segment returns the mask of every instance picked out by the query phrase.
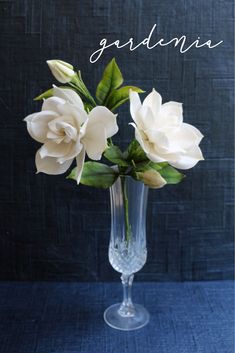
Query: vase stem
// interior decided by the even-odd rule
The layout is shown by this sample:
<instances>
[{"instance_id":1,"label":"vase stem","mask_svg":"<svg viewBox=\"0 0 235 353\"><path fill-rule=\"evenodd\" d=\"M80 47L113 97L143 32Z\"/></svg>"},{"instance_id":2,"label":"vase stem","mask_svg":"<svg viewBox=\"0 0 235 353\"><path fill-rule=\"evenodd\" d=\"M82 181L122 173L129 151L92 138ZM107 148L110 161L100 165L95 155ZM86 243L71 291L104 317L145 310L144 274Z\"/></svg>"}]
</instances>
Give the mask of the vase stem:
<instances>
[{"instance_id":1,"label":"vase stem","mask_svg":"<svg viewBox=\"0 0 235 353\"><path fill-rule=\"evenodd\" d=\"M134 274L128 275L122 274L121 279L123 287L123 301L118 311L121 316L127 317L131 317L135 315L135 310L134 306L132 302L131 292L133 280L134 278Z\"/></svg>"}]
</instances>

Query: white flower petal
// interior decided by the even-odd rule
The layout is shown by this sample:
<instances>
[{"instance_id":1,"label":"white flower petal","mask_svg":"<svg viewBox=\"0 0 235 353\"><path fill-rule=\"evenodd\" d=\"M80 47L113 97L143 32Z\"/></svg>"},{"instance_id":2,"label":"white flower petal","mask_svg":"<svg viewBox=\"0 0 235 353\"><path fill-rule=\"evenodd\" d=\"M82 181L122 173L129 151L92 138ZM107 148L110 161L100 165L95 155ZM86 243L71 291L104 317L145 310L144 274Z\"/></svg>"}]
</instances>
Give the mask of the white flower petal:
<instances>
[{"instance_id":1,"label":"white flower petal","mask_svg":"<svg viewBox=\"0 0 235 353\"><path fill-rule=\"evenodd\" d=\"M146 138L146 136L143 131L138 129L136 125L134 123L130 123L130 125L134 126L135 130L135 137L136 139L139 143L149 159L154 162L161 162L166 160L156 155L156 152L153 145L149 143L149 142Z\"/></svg>"},{"instance_id":2,"label":"white flower petal","mask_svg":"<svg viewBox=\"0 0 235 353\"><path fill-rule=\"evenodd\" d=\"M132 118L136 124L140 123L138 118L137 113L141 107L142 106L141 103L138 93L131 90L130 91L129 95L130 99L130 111Z\"/></svg>"},{"instance_id":3,"label":"white flower petal","mask_svg":"<svg viewBox=\"0 0 235 353\"><path fill-rule=\"evenodd\" d=\"M156 151L151 150L147 153L146 154L149 159L150 160L155 163L158 163L167 161L165 157L164 159L163 155L161 156L158 155L154 152Z\"/></svg>"},{"instance_id":4,"label":"white flower petal","mask_svg":"<svg viewBox=\"0 0 235 353\"><path fill-rule=\"evenodd\" d=\"M95 160L100 160L102 156L102 154L106 148L107 146L107 139L106 132L103 126L99 124L92 124L94 125L87 126L86 132L84 136L81 141L83 144L85 148L87 154L90 159Z\"/></svg>"},{"instance_id":5,"label":"white flower petal","mask_svg":"<svg viewBox=\"0 0 235 353\"><path fill-rule=\"evenodd\" d=\"M152 111L149 107L145 106L141 106L137 113L136 114L136 118L137 124L139 129L146 130L150 128L152 129L153 128L154 130L155 123L155 119L153 115Z\"/></svg>"},{"instance_id":6,"label":"white flower petal","mask_svg":"<svg viewBox=\"0 0 235 353\"><path fill-rule=\"evenodd\" d=\"M182 126L185 130L186 128L188 132L189 131L191 130L191 132L193 132L195 137L197 141L197 143L200 143L203 137L204 137L202 133L195 127L192 125L187 123L183 123Z\"/></svg>"},{"instance_id":7,"label":"white flower petal","mask_svg":"<svg viewBox=\"0 0 235 353\"><path fill-rule=\"evenodd\" d=\"M74 122L73 117L69 116L59 116L49 122L48 124L48 128L54 133L58 135L58 137L64 136L64 133L63 128L64 124L71 124L73 127Z\"/></svg>"},{"instance_id":8,"label":"white flower petal","mask_svg":"<svg viewBox=\"0 0 235 353\"><path fill-rule=\"evenodd\" d=\"M54 84L53 87L53 95L55 96L63 99L71 104L73 104L78 108L82 110L85 108L81 99L77 93L71 89L64 89L57 87Z\"/></svg>"},{"instance_id":9,"label":"white flower petal","mask_svg":"<svg viewBox=\"0 0 235 353\"><path fill-rule=\"evenodd\" d=\"M148 140L149 144L153 145L162 153L168 152L169 148L169 140L166 134L163 132L157 130L149 129L150 130L145 130L144 132L148 138Z\"/></svg>"},{"instance_id":10,"label":"white flower petal","mask_svg":"<svg viewBox=\"0 0 235 353\"><path fill-rule=\"evenodd\" d=\"M169 162L173 167L184 170L189 169L195 166L200 160L204 160L201 150L198 146L194 146L189 150L186 151L185 154L180 156L177 161L173 162L169 161Z\"/></svg>"},{"instance_id":11,"label":"white flower petal","mask_svg":"<svg viewBox=\"0 0 235 353\"><path fill-rule=\"evenodd\" d=\"M112 113L110 110L103 106L97 106L89 113L87 127L87 131L89 131L90 127L93 131L94 130L93 126L102 126L106 133L106 138L112 137L114 135L118 132L118 126L116 120L117 115Z\"/></svg>"},{"instance_id":12,"label":"white flower petal","mask_svg":"<svg viewBox=\"0 0 235 353\"><path fill-rule=\"evenodd\" d=\"M170 127L179 126L182 124L183 120L183 112L182 103L174 102L175 101L171 101L166 103L165 103L161 106L160 117L160 127L163 126L168 126Z\"/></svg>"},{"instance_id":13,"label":"white flower petal","mask_svg":"<svg viewBox=\"0 0 235 353\"><path fill-rule=\"evenodd\" d=\"M66 122L65 122L61 121L63 122L58 123L58 127L59 125L60 127L64 132L66 136L64 137L68 137L70 141L71 140L76 141L77 139L78 132L77 129L70 124Z\"/></svg>"},{"instance_id":14,"label":"white flower petal","mask_svg":"<svg viewBox=\"0 0 235 353\"><path fill-rule=\"evenodd\" d=\"M58 113L51 111L40 111L42 112L35 113L28 116L23 120L26 121L27 125L27 129L31 137L37 141L41 143L45 142L47 138L48 124L52 120L58 117Z\"/></svg>"},{"instance_id":15,"label":"white flower petal","mask_svg":"<svg viewBox=\"0 0 235 353\"><path fill-rule=\"evenodd\" d=\"M76 158L77 168L77 172L76 176L77 184L79 184L82 174L83 168L85 157L85 150L84 147Z\"/></svg>"},{"instance_id":16,"label":"white flower petal","mask_svg":"<svg viewBox=\"0 0 235 353\"><path fill-rule=\"evenodd\" d=\"M65 104L61 105L58 107L59 113L65 117L67 117L64 119L68 119L68 117L73 118L73 120L71 119L69 119L71 123L71 121L76 122L76 126L79 127L88 119L88 115L85 110L81 109L76 106L66 102Z\"/></svg>"},{"instance_id":17,"label":"white flower petal","mask_svg":"<svg viewBox=\"0 0 235 353\"><path fill-rule=\"evenodd\" d=\"M42 106L42 111L46 110L51 111L55 111L53 112L59 113L58 107L61 105L63 105L65 102L65 100L61 98L57 97L52 97L45 99Z\"/></svg>"},{"instance_id":18,"label":"white flower petal","mask_svg":"<svg viewBox=\"0 0 235 353\"><path fill-rule=\"evenodd\" d=\"M146 153L150 152L149 151L149 145L146 139L146 137L141 130L139 130L136 124L132 123L128 124L131 125L135 128L135 136L136 140L137 140L144 151Z\"/></svg>"},{"instance_id":19,"label":"white flower petal","mask_svg":"<svg viewBox=\"0 0 235 353\"><path fill-rule=\"evenodd\" d=\"M59 135L51 130L48 130L47 134L47 138L50 139L54 140L56 143L59 143L64 139L64 136L60 137L59 136ZM59 139L59 142L58 141Z\"/></svg>"},{"instance_id":20,"label":"white flower petal","mask_svg":"<svg viewBox=\"0 0 235 353\"><path fill-rule=\"evenodd\" d=\"M190 124L182 123L180 127L173 129L169 130L168 135L170 140L174 142L175 145L179 146L183 149L187 149L195 145L199 145L203 137L203 136L199 130Z\"/></svg>"},{"instance_id":21,"label":"white flower petal","mask_svg":"<svg viewBox=\"0 0 235 353\"><path fill-rule=\"evenodd\" d=\"M72 159L78 156L83 148L83 146L79 140L77 140L77 142L72 144L70 150L67 154L62 157L60 157L58 158L58 162L63 163L65 163L63 162L69 159Z\"/></svg>"},{"instance_id":22,"label":"white flower petal","mask_svg":"<svg viewBox=\"0 0 235 353\"><path fill-rule=\"evenodd\" d=\"M48 156L51 157L56 157L56 158L65 156L70 152L71 148L71 144L66 143L62 142L58 144L54 142L48 141L39 149L38 153L39 152L41 158L44 158ZM65 159L68 160L69 158Z\"/></svg>"},{"instance_id":23,"label":"white flower petal","mask_svg":"<svg viewBox=\"0 0 235 353\"><path fill-rule=\"evenodd\" d=\"M153 88L152 92L147 96L143 102L143 105L148 107L150 108L152 112L155 117L159 114L161 107L162 102L162 98L160 94Z\"/></svg>"},{"instance_id":24,"label":"white flower petal","mask_svg":"<svg viewBox=\"0 0 235 353\"><path fill-rule=\"evenodd\" d=\"M135 137L136 139L139 143L149 159L154 162L158 163L161 162L166 161L166 159L164 153L156 152L156 147L154 144L150 143L145 134L141 129L140 131L134 123L130 123L135 129Z\"/></svg>"},{"instance_id":25,"label":"white flower petal","mask_svg":"<svg viewBox=\"0 0 235 353\"><path fill-rule=\"evenodd\" d=\"M37 169L37 173L42 172L51 175L64 174L62 173L66 172L71 165L73 160L69 160L62 164L57 162L57 159L53 157L49 157L41 158L39 151L36 154L35 161Z\"/></svg>"}]
</instances>

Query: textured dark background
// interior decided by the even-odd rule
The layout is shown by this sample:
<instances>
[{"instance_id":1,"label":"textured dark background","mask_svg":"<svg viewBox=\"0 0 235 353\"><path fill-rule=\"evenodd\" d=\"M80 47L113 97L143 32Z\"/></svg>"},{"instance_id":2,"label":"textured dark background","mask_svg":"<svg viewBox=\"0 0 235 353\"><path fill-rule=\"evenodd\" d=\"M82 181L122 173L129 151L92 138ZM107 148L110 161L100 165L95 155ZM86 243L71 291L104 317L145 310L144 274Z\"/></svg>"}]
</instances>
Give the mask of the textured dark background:
<instances>
[{"instance_id":1,"label":"textured dark background","mask_svg":"<svg viewBox=\"0 0 235 353\"><path fill-rule=\"evenodd\" d=\"M153 86L162 93L164 100L176 100L184 103L184 120L197 126L205 136L201 146L206 160L187 172L187 179L181 184L150 192L148 224L148 236L149 250L148 263L138 275L139 280L170 280L227 279L232 277L233 269L233 192L232 188L233 166L233 45L233 1L207 0L108 0L55 0L27 0L11 1L0 1L0 54L1 58L0 97L0 204L1 210L0 233L0 278L26 280L99 280L116 279L117 275L108 263L107 252L109 236L109 192L82 187L77 188L74 182L66 180L64 176L52 177L41 174L35 176L34 155L38 145L28 135L22 119L30 113L39 110L41 104L31 101L38 93L48 88L54 82L45 63L46 59L58 58L72 63L82 70L85 81L93 91L108 60L115 56L122 70L127 83L138 85L149 91ZM89 57L104 36L111 41L118 39L126 41L132 36L141 41L146 37L154 23L158 23L156 38L170 38L184 34L192 41L199 37L215 41L224 40L223 44L215 49L193 49L183 55L169 46L148 51L144 47L132 53L127 50L110 50L95 64L89 64ZM126 146L134 132L125 126L129 120L128 105L120 109L119 124L125 128L117 138Z\"/></svg>"}]
</instances>

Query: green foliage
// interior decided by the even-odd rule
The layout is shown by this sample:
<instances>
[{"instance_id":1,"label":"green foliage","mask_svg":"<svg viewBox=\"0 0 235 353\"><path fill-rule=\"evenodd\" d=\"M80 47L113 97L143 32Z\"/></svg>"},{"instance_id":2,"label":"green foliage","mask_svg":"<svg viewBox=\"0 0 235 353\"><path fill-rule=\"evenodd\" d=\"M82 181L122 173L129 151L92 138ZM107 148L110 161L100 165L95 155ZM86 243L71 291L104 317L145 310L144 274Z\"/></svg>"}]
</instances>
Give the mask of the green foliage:
<instances>
[{"instance_id":1,"label":"green foliage","mask_svg":"<svg viewBox=\"0 0 235 353\"><path fill-rule=\"evenodd\" d=\"M124 159L123 153L121 151L118 147L114 145L110 145L105 151L104 154L103 154L106 159L113 163L118 165L122 167L124 167L128 166L128 162Z\"/></svg>"},{"instance_id":2,"label":"green foliage","mask_svg":"<svg viewBox=\"0 0 235 353\"><path fill-rule=\"evenodd\" d=\"M96 162L90 161L84 163L83 170L80 182L82 184L99 188L109 188L115 181L119 175L129 175L136 179L141 181L153 188L157 188L162 187L165 183L170 184L178 184L185 176L166 162L156 163L150 161L138 141L134 139L130 144L124 153L120 150L118 146L113 145L110 138L111 145L106 149L103 155L110 162L118 166L118 171L104 164ZM96 91L96 97L99 105L103 105L113 111L128 100L130 89L138 93L143 93L144 91L137 87L133 86L122 86L123 82L123 77L114 57L105 68L101 80L98 85ZM62 88L73 89L83 100L85 110L89 113L96 105L96 103L82 79L81 73L79 70L68 85L60 86ZM53 87L33 99L38 100L46 99L53 96ZM68 178L76 180L76 167L71 172Z\"/></svg>"},{"instance_id":3,"label":"green foliage","mask_svg":"<svg viewBox=\"0 0 235 353\"><path fill-rule=\"evenodd\" d=\"M120 87L123 82L123 77L121 72L114 57L108 64L104 70L102 78L97 87L96 92L96 96L98 104L106 106L109 109L113 111L129 99L129 92L131 88L134 92L143 93L144 91L137 87L133 86L126 86ZM62 88L73 89L82 99L85 106L86 111L88 112L93 109L96 105L96 103L83 81L80 70L73 77L71 81L67 85L59 87ZM53 96L53 87L33 99L38 100L46 99Z\"/></svg>"},{"instance_id":4,"label":"green foliage","mask_svg":"<svg viewBox=\"0 0 235 353\"><path fill-rule=\"evenodd\" d=\"M91 105L92 104L85 101L83 101L85 111L88 113L93 109L93 106Z\"/></svg>"},{"instance_id":5,"label":"green foliage","mask_svg":"<svg viewBox=\"0 0 235 353\"><path fill-rule=\"evenodd\" d=\"M35 102L36 101L49 98L49 97L53 96L53 88L50 89L46 91L34 98Z\"/></svg>"},{"instance_id":6,"label":"green foliage","mask_svg":"<svg viewBox=\"0 0 235 353\"><path fill-rule=\"evenodd\" d=\"M118 88L122 85L123 81L123 77L121 72L116 62L115 58L114 57L106 67L103 73L103 74L102 78L97 87L96 93L96 97L99 104L105 105L105 102L107 98L111 91Z\"/></svg>"},{"instance_id":7,"label":"green foliage","mask_svg":"<svg viewBox=\"0 0 235 353\"><path fill-rule=\"evenodd\" d=\"M98 188L103 188L105 189L110 187L116 180L118 176L118 175L112 168L107 166L107 165L101 163L88 161L84 163L84 165L81 178L80 183L88 186L92 186ZM71 172L69 176L66 178L76 180L76 168L74 168Z\"/></svg>"},{"instance_id":8,"label":"green foliage","mask_svg":"<svg viewBox=\"0 0 235 353\"><path fill-rule=\"evenodd\" d=\"M124 155L128 161L133 161L136 163L146 161L150 162L149 161L144 151L137 140L134 139L130 144L128 147L128 148Z\"/></svg>"},{"instance_id":9,"label":"green foliage","mask_svg":"<svg viewBox=\"0 0 235 353\"><path fill-rule=\"evenodd\" d=\"M144 91L137 87L133 86L126 86L120 87L123 82L123 77L121 72L114 58L108 63L104 71L102 78L97 87L96 92L96 97L99 104L104 105L109 109L113 111L129 99L129 92L131 88L134 92L143 93Z\"/></svg>"},{"instance_id":10,"label":"green foliage","mask_svg":"<svg viewBox=\"0 0 235 353\"><path fill-rule=\"evenodd\" d=\"M136 173L141 172L145 172L150 170L154 170L156 171L166 180L167 184L176 184L182 181L185 176L185 175L181 173L177 170L168 164L168 162L164 162L156 163L149 161L148 162L144 162L137 165L135 171Z\"/></svg>"},{"instance_id":11,"label":"green foliage","mask_svg":"<svg viewBox=\"0 0 235 353\"><path fill-rule=\"evenodd\" d=\"M128 100L129 100L129 93L130 89L138 93L143 93L144 91L137 87L133 86L124 86L120 88L112 91L109 95L106 102L106 106L111 110L113 111Z\"/></svg>"},{"instance_id":12,"label":"green foliage","mask_svg":"<svg viewBox=\"0 0 235 353\"><path fill-rule=\"evenodd\" d=\"M177 184L182 181L185 177L185 175L181 173L177 170L171 166L170 165L166 165L168 166L163 167L159 172L163 178L167 181L167 184Z\"/></svg>"}]
</instances>

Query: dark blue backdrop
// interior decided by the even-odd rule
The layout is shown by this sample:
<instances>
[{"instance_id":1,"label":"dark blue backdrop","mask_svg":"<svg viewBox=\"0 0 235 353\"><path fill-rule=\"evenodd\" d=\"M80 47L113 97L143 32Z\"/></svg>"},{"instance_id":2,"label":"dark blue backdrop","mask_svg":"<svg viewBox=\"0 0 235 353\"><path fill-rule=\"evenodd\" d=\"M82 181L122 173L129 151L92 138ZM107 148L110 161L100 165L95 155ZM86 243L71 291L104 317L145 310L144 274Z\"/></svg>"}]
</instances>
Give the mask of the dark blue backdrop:
<instances>
[{"instance_id":1,"label":"dark blue backdrop","mask_svg":"<svg viewBox=\"0 0 235 353\"><path fill-rule=\"evenodd\" d=\"M82 187L77 188L74 182L65 180L65 176L51 177L42 174L35 176L34 155L38 146L28 135L22 119L30 113L40 109L40 104L32 101L33 97L50 86L53 80L45 63L46 59L58 58L72 63L81 69L86 82L93 92L105 64L115 55L128 84L137 84L147 91L155 87L161 92L164 101L171 100L183 102L185 120L199 128L205 136L201 146L206 160L188 172L184 182L176 186L168 186L161 190L150 192L148 224L148 262L137 278L148 280L170 280L225 279L233 277L233 192L232 188L233 160L233 44L234 40L233 25L233 1L227 0L161 0L111 0L107 1L95 0L37 1L26 0L22 1L0 1L0 53L1 57L0 110L1 177L0 192L1 220L0 225L0 279L45 280L106 280L118 277L108 264L107 252L109 237L109 192ZM185 34L191 42L198 37L215 41L224 40L223 44L212 50L204 48L181 54L170 46L149 51L143 48L131 53L127 50L108 50L96 64L90 64L89 57L104 36L111 41L118 39L125 41L132 36L141 41L147 36L154 23L158 23L156 37L171 38ZM116 139L126 146L133 134L132 129L126 127L130 119L127 105L120 109L119 123L122 131Z\"/></svg>"}]
</instances>

